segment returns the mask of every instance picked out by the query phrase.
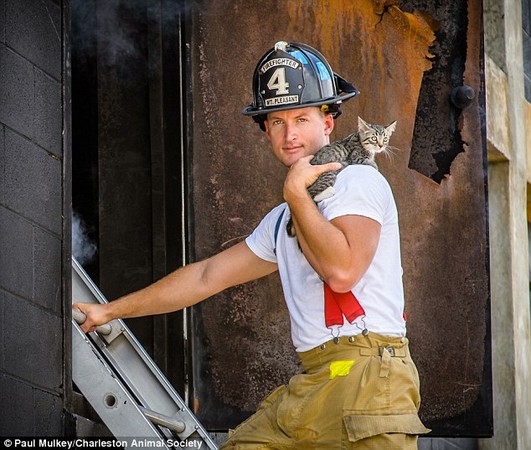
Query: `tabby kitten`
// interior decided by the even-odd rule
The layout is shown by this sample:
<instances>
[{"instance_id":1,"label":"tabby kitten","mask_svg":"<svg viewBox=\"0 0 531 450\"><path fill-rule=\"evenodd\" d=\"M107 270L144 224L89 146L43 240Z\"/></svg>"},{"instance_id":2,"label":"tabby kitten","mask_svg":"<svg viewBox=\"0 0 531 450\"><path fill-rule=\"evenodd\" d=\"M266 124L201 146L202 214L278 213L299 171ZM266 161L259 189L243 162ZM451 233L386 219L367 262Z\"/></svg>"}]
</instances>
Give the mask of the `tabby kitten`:
<instances>
[{"instance_id":1,"label":"tabby kitten","mask_svg":"<svg viewBox=\"0 0 531 450\"><path fill-rule=\"evenodd\" d=\"M322 173L319 177L312 185L308 187L308 191L315 202L318 202L334 195L335 192L333 187L338 173L344 168L349 165L356 164L366 164L378 169L375 159L375 154L387 151L390 138L396 127L396 121L386 126L374 124L369 124L358 116L358 131L351 134L342 140L336 141L321 148L310 162L313 166L333 162L340 162L343 166L340 170Z\"/></svg>"},{"instance_id":2,"label":"tabby kitten","mask_svg":"<svg viewBox=\"0 0 531 450\"><path fill-rule=\"evenodd\" d=\"M353 133L342 139L329 144L321 148L314 156L310 162L313 166L333 162L340 162L343 167L335 171L331 171L321 174L318 178L312 185L308 187L308 191L315 203L331 197L335 194L334 185L338 173L349 165L356 164L363 164L371 166L378 169L375 159L375 154L387 151L390 139L396 127L396 121L386 126L374 124L369 124L358 116L358 131ZM290 236L295 236L291 218L290 217L287 227L287 231Z\"/></svg>"}]
</instances>

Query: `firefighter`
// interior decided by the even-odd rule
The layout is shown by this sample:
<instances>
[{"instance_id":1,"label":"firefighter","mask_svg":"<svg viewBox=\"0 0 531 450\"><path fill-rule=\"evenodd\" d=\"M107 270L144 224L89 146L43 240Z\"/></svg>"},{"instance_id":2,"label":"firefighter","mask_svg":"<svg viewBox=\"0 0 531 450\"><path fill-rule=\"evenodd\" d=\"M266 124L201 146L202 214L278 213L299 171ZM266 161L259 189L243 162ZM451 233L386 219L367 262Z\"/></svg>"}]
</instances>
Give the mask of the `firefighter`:
<instances>
[{"instance_id":1,"label":"firefighter","mask_svg":"<svg viewBox=\"0 0 531 450\"><path fill-rule=\"evenodd\" d=\"M306 44L281 41L265 53L256 66L253 78L253 101L242 113L252 117L266 135L277 159L288 168L283 188L284 202L271 210L247 239L212 257L177 270L152 285L105 305L77 303L73 306L88 315L82 328L86 333L111 320L172 312L197 303L227 288L259 278L278 270L290 316L292 340L305 372L293 377L287 386L280 386L263 401L255 414L230 433L222 449L416 449L418 435L428 432L418 417L420 401L418 373L409 353L404 314L404 299L397 210L391 189L383 175L369 165L352 165L341 171L336 180L334 196L315 204L306 190L322 172L338 169L340 164L311 165L310 161L315 153L328 143L342 104L359 93L353 86L333 71L324 56ZM296 237L289 236L285 228L291 217Z\"/></svg>"}]
</instances>

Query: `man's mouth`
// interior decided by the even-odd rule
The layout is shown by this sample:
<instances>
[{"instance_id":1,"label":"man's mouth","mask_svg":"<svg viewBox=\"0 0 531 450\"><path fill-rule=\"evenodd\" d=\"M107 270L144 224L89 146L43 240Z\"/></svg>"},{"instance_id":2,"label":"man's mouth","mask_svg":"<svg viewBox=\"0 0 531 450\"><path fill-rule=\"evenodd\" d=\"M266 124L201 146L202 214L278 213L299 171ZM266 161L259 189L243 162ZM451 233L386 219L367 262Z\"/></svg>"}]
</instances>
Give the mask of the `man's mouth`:
<instances>
[{"instance_id":1,"label":"man's mouth","mask_svg":"<svg viewBox=\"0 0 531 450\"><path fill-rule=\"evenodd\" d=\"M284 147L283 150L287 153L294 153L300 150L301 148L301 146L292 146L288 147Z\"/></svg>"}]
</instances>

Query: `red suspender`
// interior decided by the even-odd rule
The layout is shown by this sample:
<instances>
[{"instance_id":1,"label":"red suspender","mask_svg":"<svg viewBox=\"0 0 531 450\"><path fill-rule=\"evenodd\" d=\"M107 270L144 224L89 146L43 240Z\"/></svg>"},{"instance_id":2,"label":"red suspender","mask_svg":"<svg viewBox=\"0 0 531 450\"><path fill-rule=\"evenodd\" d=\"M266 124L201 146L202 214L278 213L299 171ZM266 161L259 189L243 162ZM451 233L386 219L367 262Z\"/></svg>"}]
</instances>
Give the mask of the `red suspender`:
<instances>
[{"instance_id":1,"label":"red suspender","mask_svg":"<svg viewBox=\"0 0 531 450\"><path fill-rule=\"evenodd\" d=\"M325 323L328 328L335 325L341 326L344 322L343 315L349 323L353 323L358 317L365 315L365 311L355 296L351 291L344 293L339 293L335 292L329 287L327 283L324 283L324 297L325 303L324 307L325 315Z\"/></svg>"}]
</instances>

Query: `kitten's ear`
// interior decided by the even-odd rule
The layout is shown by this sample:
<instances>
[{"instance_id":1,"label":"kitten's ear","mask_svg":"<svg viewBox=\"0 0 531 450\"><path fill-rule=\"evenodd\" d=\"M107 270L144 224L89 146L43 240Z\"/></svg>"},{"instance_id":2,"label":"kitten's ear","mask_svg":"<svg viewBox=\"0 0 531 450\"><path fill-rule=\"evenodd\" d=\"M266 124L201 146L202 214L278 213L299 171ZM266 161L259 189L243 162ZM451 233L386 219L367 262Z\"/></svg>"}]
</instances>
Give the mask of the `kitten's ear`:
<instances>
[{"instance_id":1,"label":"kitten's ear","mask_svg":"<svg viewBox=\"0 0 531 450\"><path fill-rule=\"evenodd\" d=\"M368 131L370 128L369 124L362 119L362 118L358 116L358 131Z\"/></svg>"},{"instance_id":2,"label":"kitten's ear","mask_svg":"<svg viewBox=\"0 0 531 450\"><path fill-rule=\"evenodd\" d=\"M392 134L395 131L396 127L396 121L394 121L386 127L386 131L388 134Z\"/></svg>"}]
</instances>

